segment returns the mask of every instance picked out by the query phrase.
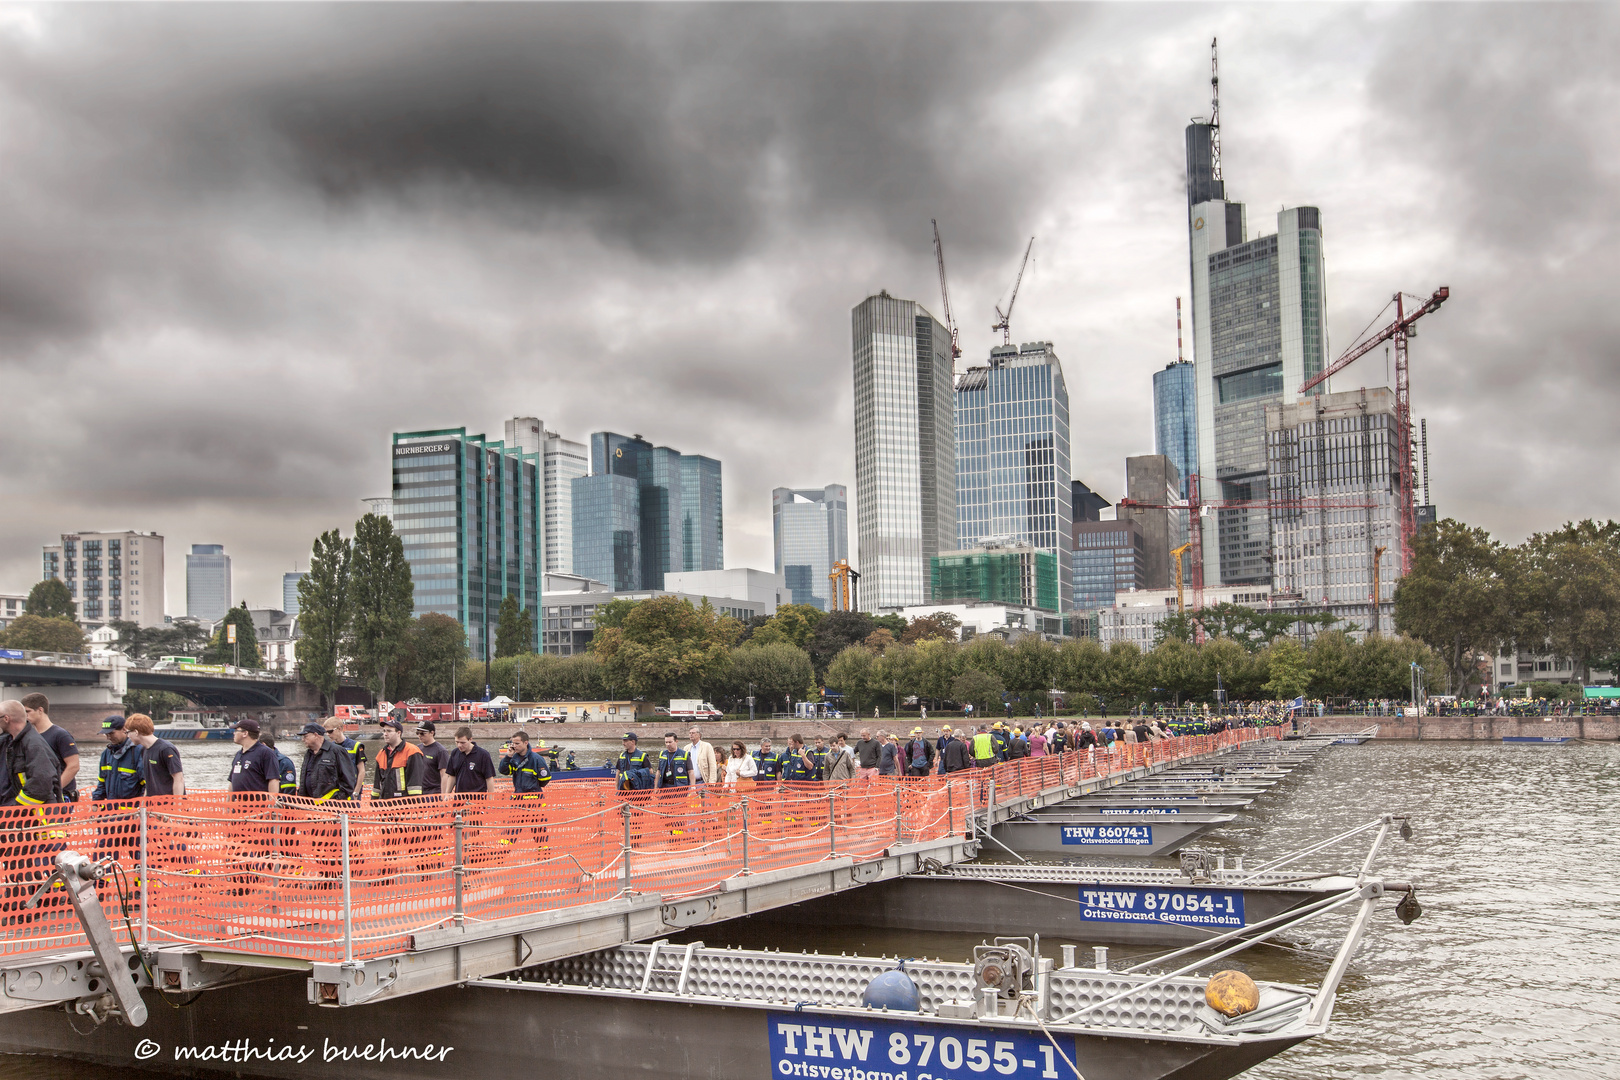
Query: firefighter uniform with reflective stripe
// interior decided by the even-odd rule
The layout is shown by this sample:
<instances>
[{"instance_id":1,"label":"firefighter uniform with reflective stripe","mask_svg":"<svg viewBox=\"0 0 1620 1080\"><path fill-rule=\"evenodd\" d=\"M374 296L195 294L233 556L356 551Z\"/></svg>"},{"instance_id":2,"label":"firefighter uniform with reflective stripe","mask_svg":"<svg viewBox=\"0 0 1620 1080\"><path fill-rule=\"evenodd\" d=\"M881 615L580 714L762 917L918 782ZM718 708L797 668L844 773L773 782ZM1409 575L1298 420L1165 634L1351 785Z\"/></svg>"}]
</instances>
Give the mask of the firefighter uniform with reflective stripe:
<instances>
[{"instance_id":1,"label":"firefighter uniform with reflective stripe","mask_svg":"<svg viewBox=\"0 0 1620 1080\"><path fill-rule=\"evenodd\" d=\"M344 748L342 743L327 737L319 748L306 752L299 790L300 795L321 802L335 799L347 801L356 786L357 780L352 757Z\"/></svg>"},{"instance_id":2,"label":"firefighter uniform with reflective stripe","mask_svg":"<svg viewBox=\"0 0 1620 1080\"><path fill-rule=\"evenodd\" d=\"M24 724L19 734L14 737L8 734L0 735L0 766L4 771L0 778L0 805L36 807L59 801L61 764L43 737L30 724Z\"/></svg>"},{"instance_id":3,"label":"firefighter uniform with reflective stripe","mask_svg":"<svg viewBox=\"0 0 1620 1080\"><path fill-rule=\"evenodd\" d=\"M550 768L545 757L532 749L528 749L521 754L515 751L501 759L499 767L501 774L512 776L514 793L520 797L537 798L543 797L543 789L551 780Z\"/></svg>"},{"instance_id":4,"label":"firefighter uniform with reflective stripe","mask_svg":"<svg viewBox=\"0 0 1620 1080\"><path fill-rule=\"evenodd\" d=\"M691 762L685 747L674 750L665 750L661 752L658 763L656 787L660 788L673 787L687 787L691 785L692 779Z\"/></svg>"},{"instance_id":5,"label":"firefighter uniform with reflective stripe","mask_svg":"<svg viewBox=\"0 0 1620 1080\"><path fill-rule=\"evenodd\" d=\"M279 789L282 794L298 794L298 779L295 764L287 755L272 747L276 757L279 774Z\"/></svg>"},{"instance_id":6,"label":"firefighter uniform with reflective stripe","mask_svg":"<svg viewBox=\"0 0 1620 1080\"><path fill-rule=\"evenodd\" d=\"M425 771L425 762L419 747L413 743L403 742L392 749L385 745L378 751L375 761L376 769L374 777L373 798L383 799L416 796L423 794L423 779Z\"/></svg>"},{"instance_id":7,"label":"firefighter uniform with reflective stripe","mask_svg":"<svg viewBox=\"0 0 1620 1080\"><path fill-rule=\"evenodd\" d=\"M991 739L993 750L993 755L996 761L1007 761L1009 754L1010 739L1006 731L1000 725L996 725L991 732Z\"/></svg>"},{"instance_id":8,"label":"firefighter uniform with reflective stripe","mask_svg":"<svg viewBox=\"0 0 1620 1080\"><path fill-rule=\"evenodd\" d=\"M653 758L647 751L637 750L622 752L614 762L618 790L640 790L654 787Z\"/></svg>"},{"instance_id":9,"label":"firefighter uniform with reflective stripe","mask_svg":"<svg viewBox=\"0 0 1620 1080\"><path fill-rule=\"evenodd\" d=\"M142 766L143 748L134 738L126 738L122 744L105 746L100 757L97 782L92 793L92 800L127 800L141 797L144 791L144 779Z\"/></svg>"}]
</instances>

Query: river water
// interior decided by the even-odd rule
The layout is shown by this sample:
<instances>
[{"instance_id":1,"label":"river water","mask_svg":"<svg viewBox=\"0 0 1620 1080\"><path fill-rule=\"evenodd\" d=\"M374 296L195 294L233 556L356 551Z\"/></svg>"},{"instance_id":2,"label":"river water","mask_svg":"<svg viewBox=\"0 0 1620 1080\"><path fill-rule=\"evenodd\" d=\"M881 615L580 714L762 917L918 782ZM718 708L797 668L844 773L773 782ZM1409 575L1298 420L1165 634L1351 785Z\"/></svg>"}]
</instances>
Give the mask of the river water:
<instances>
[{"instance_id":1,"label":"river water","mask_svg":"<svg viewBox=\"0 0 1620 1080\"><path fill-rule=\"evenodd\" d=\"M1380 866L1386 876L1417 881L1425 914L1411 927L1399 923L1392 902L1382 905L1339 994L1331 1032L1279 1055L1245 1074L1255 1080L1311 1080L1352 1075L1397 1078L1427 1074L1462 1080L1611 1080L1620 1075L1620 937L1609 922L1620 908L1620 744L1391 743L1331 748L1260 798L1230 826L1198 843L1203 848L1256 863L1343 831L1383 811L1410 814L1417 835L1410 842L1391 840ZM703 928L706 942L966 959L978 937L863 930L819 931L785 942L780 929L731 924ZM1331 916L1294 932L1284 948L1258 947L1225 962L1260 977L1314 985L1325 973L1347 922ZM0 1080L149 1080L152 1074L92 1067L48 1059L0 1057ZM233 746L183 749L204 784L223 777ZM1315 870L1354 870L1366 848L1361 839L1303 864ZM1056 956L1060 941L1044 938L1043 952ZM1110 959L1121 960L1127 949L1115 946Z\"/></svg>"}]
</instances>

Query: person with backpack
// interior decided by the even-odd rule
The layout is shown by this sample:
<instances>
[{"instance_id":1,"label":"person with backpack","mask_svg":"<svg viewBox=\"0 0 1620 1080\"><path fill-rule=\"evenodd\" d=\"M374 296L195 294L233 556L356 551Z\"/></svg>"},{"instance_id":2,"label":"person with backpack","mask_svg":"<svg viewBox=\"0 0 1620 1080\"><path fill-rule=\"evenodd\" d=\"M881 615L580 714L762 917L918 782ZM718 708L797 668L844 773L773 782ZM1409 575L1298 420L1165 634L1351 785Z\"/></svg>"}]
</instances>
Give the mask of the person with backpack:
<instances>
[{"instance_id":1,"label":"person with backpack","mask_svg":"<svg viewBox=\"0 0 1620 1080\"><path fill-rule=\"evenodd\" d=\"M910 733L910 737L904 748L902 757L905 763L907 776L926 776L932 772L936 758L936 750L923 735L923 729L915 726Z\"/></svg>"}]
</instances>

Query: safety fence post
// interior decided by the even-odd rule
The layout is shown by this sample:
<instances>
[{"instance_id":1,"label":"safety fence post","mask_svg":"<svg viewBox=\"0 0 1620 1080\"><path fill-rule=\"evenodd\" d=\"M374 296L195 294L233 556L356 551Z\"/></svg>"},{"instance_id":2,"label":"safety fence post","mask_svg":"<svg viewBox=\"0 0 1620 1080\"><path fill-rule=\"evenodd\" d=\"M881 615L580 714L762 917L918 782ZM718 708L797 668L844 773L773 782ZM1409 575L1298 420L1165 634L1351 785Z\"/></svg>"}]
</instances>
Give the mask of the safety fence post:
<instances>
[{"instance_id":1,"label":"safety fence post","mask_svg":"<svg viewBox=\"0 0 1620 1080\"><path fill-rule=\"evenodd\" d=\"M894 792L895 806L895 841L897 845L903 842L902 791L897 785Z\"/></svg>"},{"instance_id":2,"label":"safety fence post","mask_svg":"<svg viewBox=\"0 0 1620 1080\"><path fill-rule=\"evenodd\" d=\"M344 963L348 965L353 963L351 875L349 814L341 812L339 816L343 883L343 922L344 944Z\"/></svg>"},{"instance_id":3,"label":"safety fence post","mask_svg":"<svg viewBox=\"0 0 1620 1080\"><path fill-rule=\"evenodd\" d=\"M976 778L968 777L968 803L965 813L968 829L969 839L977 840L977 817L976 813L977 797L977 785Z\"/></svg>"},{"instance_id":4,"label":"safety fence post","mask_svg":"<svg viewBox=\"0 0 1620 1080\"><path fill-rule=\"evenodd\" d=\"M741 873L745 875L750 874L749 863L749 800L745 795L741 801L742 849L742 860Z\"/></svg>"},{"instance_id":5,"label":"safety fence post","mask_svg":"<svg viewBox=\"0 0 1620 1080\"><path fill-rule=\"evenodd\" d=\"M464 813L459 809L455 812L453 826L453 860L452 873L454 890L453 909L453 921L458 928L464 925L465 914L464 909Z\"/></svg>"},{"instance_id":6,"label":"safety fence post","mask_svg":"<svg viewBox=\"0 0 1620 1080\"><path fill-rule=\"evenodd\" d=\"M628 894L631 890L631 833L630 820L632 808L628 803L621 807L623 819L623 838L621 851L622 865L622 887L621 892Z\"/></svg>"},{"instance_id":7,"label":"safety fence post","mask_svg":"<svg viewBox=\"0 0 1620 1080\"><path fill-rule=\"evenodd\" d=\"M830 854L836 855L836 846L835 805L836 795L829 793L828 798L829 819L828 821Z\"/></svg>"},{"instance_id":8,"label":"safety fence post","mask_svg":"<svg viewBox=\"0 0 1620 1080\"><path fill-rule=\"evenodd\" d=\"M996 805L996 781L993 775L987 783L986 809L985 826L988 833L994 822L994 812Z\"/></svg>"},{"instance_id":9,"label":"safety fence post","mask_svg":"<svg viewBox=\"0 0 1620 1080\"><path fill-rule=\"evenodd\" d=\"M144 799L139 806L139 867L141 922L140 945L143 951L149 944L149 910L148 809Z\"/></svg>"}]
</instances>

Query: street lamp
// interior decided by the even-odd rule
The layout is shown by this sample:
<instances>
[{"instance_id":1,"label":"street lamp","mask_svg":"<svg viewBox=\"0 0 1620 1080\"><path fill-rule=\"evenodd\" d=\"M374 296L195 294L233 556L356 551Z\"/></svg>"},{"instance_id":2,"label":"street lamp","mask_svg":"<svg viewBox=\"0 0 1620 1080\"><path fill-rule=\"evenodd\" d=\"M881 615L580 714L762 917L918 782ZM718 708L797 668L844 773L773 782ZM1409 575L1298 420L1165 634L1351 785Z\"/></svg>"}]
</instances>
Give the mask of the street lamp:
<instances>
[{"instance_id":1,"label":"street lamp","mask_svg":"<svg viewBox=\"0 0 1620 1080\"><path fill-rule=\"evenodd\" d=\"M755 685L751 681L748 685L748 692L747 701L749 709L749 714L750 722L755 722L755 697L754 695Z\"/></svg>"}]
</instances>

